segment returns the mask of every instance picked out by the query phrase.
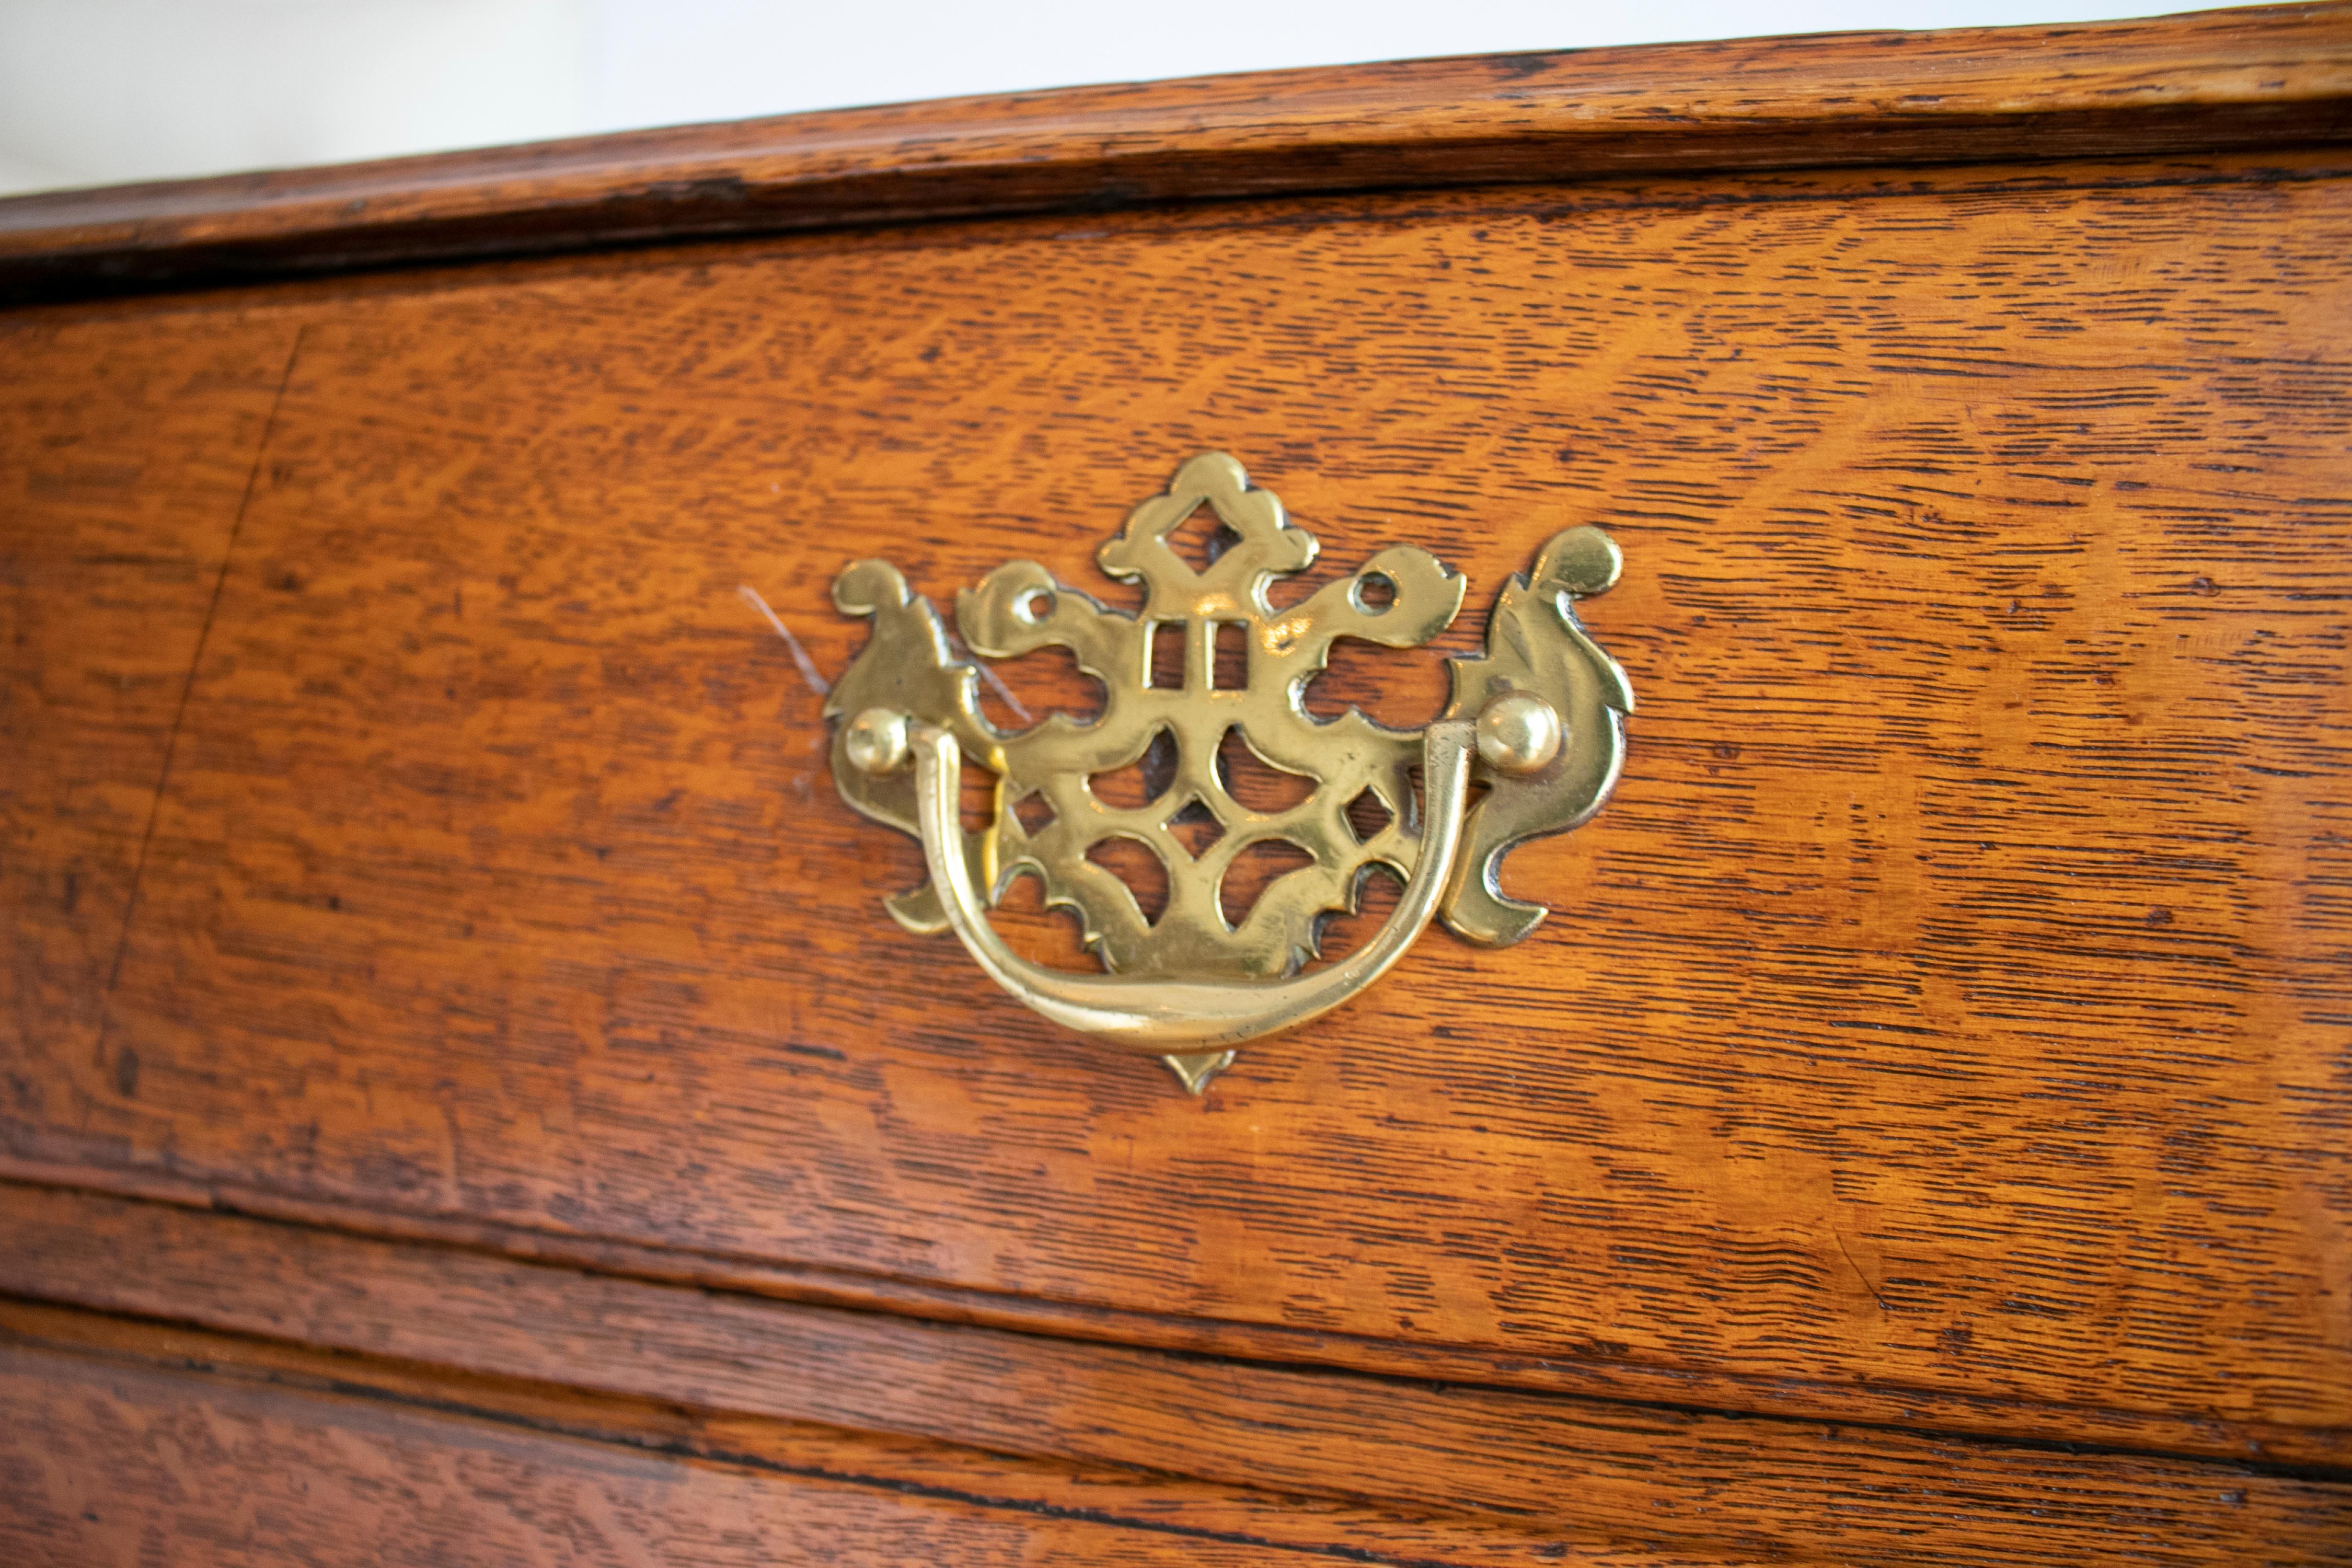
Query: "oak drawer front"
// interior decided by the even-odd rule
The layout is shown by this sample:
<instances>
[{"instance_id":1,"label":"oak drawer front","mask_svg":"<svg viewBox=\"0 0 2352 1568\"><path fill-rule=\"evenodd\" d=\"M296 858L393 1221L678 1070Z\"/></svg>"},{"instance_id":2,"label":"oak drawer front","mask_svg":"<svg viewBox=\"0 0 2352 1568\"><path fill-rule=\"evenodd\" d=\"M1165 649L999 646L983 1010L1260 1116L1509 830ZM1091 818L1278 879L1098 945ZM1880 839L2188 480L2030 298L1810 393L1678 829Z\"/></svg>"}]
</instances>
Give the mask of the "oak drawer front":
<instances>
[{"instance_id":1,"label":"oak drawer front","mask_svg":"<svg viewBox=\"0 0 2352 1568\"><path fill-rule=\"evenodd\" d=\"M2345 743L2347 320L2352 204L2336 162L2317 153L2161 165L1801 177L1365 197L810 237L19 312L6 330L172 352L224 337L283 380L263 421L224 429L250 491L185 520L180 550L221 575L164 607L89 593L91 624L202 643L151 828L93 839L118 890L75 914L64 859L28 871L83 956L18 993L8 1132L12 1172L550 1251L625 1243L699 1269L838 1270L828 1290L963 1289L968 1311L1126 1311L1107 1332L1150 1338L1155 1315L1288 1334L1339 1361L1445 1353L1520 1378L1954 1403L1955 1420L2203 1421L2327 1455L2347 1415ZM981 982L950 942L899 932L878 902L921 878L913 847L849 815L830 786L820 700L735 589L754 584L830 673L863 636L826 596L845 560L887 553L937 598L1018 556L1118 603L1094 548L1185 457L1230 449L1324 542L1318 581L1396 542L1429 546L1487 595L1557 529L1596 522L1624 548L1625 577L1586 617L1641 694L1622 784L1597 822L1515 855L1505 885L1560 911L1508 952L1426 940L1370 999L1253 1049L1200 1100L1143 1062L1058 1034ZM1340 668L1328 696L1418 723L1443 696L1437 655L1476 646L1475 610L1426 655ZM1052 921L1008 918L1029 952L1069 953ZM47 360L44 395L88 392Z\"/></svg>"}]
</instances>

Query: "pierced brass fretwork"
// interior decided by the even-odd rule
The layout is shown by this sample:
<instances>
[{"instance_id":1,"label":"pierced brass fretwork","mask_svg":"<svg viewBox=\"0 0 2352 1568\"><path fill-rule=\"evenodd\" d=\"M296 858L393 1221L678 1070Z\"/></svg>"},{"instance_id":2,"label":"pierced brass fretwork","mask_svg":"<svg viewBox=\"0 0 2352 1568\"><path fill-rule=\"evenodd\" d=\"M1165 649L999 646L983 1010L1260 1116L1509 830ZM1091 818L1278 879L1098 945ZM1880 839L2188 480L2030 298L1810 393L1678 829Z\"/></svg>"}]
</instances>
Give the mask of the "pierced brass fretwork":
<instances>
[{"instance_id":1,"label":"pierced brass fretwork","mask_svg":"<svg viewBox=\"0 0 2352 1568\"><path fill-rule=\"evenodd\" d=\"M887 905L902 926L922 934L955 930L986 973L1047 1017L1125 1047L1161 1055L1195 1092L1232 1060L1234 1045L1326 1012L1392 964L1433 916L1480 943L1517 942L1545 911L1500 894L1495 867L1517 841L1573 826L1595 812L1617 779L1633 696L1622 669L1583 633L1571 604L1614 583L1620 552L1597 528L1570 529L1547 542L1529 574L1510 579L1490 616L1484 656L1450 661L1452 700L1425 731L1391 731L1353 710L1325 722L1307 713L1300 696L1340 637L1401 648L1426 644L1454 619L1466 584L1425 550L1394 545L1286 610L1270 605L1268 584L1313 563L1318 544L1224 453L1193 458L1097 553L1105 574L1145 588L1139 614L1108 608L1029 562L1010 563L957 597L956 626L974 654L994 660L1062 645L1106 691L1101 713L1083 721L1057 713L1017 731L1000 731L979 710L976 666L954 658L937 614L887 562L854 562L835 581L835 604L875 623L868 644L830 695L834 777L845 800L865 816L922 839L931 879ZM1039 878L1047 905L1075 911L1106 975L1072 975L1025 963L990 931L983 910L1021 874ZM1374 867L1404 879L1405 894L1381 932L1342 963L1315 968L1323 922L1353 909ZM1254 810L1234 798L1216 760L1233 733L1261 763L1312 784L1289 805ZM1165 907L1150 920L1126 883L1087 853L1108 838L1128 838L1154 853L1167 872ZM1228 924L1218 892L1237 859L1275 840L1301 863L1269 884L1236 924ZM967 832L957 816L957 772L968 756L997 774L995 818L986 831ZM1140 763L1157 744L1164 779L1142 805L1106 802L1089 780ZM1171 538L1203 505L1227 531L1223 551L1195 568ZM1240 646L1242 683L1218 652Z\"/></svg>"}]
</instances>

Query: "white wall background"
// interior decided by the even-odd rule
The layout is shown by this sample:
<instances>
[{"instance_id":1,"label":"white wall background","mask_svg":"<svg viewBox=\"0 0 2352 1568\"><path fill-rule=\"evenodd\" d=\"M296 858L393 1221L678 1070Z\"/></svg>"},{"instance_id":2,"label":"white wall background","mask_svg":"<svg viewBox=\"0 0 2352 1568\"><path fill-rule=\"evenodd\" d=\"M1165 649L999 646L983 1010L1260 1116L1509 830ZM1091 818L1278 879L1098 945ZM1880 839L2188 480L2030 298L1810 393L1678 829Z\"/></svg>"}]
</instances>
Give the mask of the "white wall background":
<instances>
[{"instance_id":1,"label":"white wall background","mask_svg":"<svg viewBox=\"0 0 2352 1568\"><path fill-rule=\"evenodd\" d=\"M0 194L437 151L610 130L1050 86L1416 57L1839 30L2075 21L2157 14L2188 0L1181 0L1153 5L1072 0L0 0Z\"/></svg>"}]
</instances>

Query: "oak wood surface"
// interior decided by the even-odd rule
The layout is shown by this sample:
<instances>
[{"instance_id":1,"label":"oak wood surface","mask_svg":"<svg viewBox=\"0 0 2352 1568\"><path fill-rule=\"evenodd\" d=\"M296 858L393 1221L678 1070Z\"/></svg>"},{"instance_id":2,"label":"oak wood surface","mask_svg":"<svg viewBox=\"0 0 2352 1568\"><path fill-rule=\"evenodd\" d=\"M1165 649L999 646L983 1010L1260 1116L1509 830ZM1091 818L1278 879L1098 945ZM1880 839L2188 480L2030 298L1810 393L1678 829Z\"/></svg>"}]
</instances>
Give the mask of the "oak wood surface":
<instances>
[{"instance_id":1,"label":"oak wood surface","mask_svg":"<svg viewBox=\"0 0 2352 1568\"><path fill-rule=\"evenodd\" d=\"M121 331L163 353L223 333L284 376L215 608L80 605L105 635L203 640L100 1042L22 1020L8 1059L10 1157L102 1185L148 1173L369 1210L824 1267L1070 1303L1253 1324L1537 1362L1853 1391L2003 1401L2006 1430L2060 1437L2085 1407L2205 1424L2225 1442L2278 1429L2334 1453L2347 1420L2345 673L2347 191L2326 154L2145 165L2134 183L1986 191L1981 171L1901 194L1789 180L1342 200L789 240L185 300L16 312L8 331ZM1198 1102L1142 1064L1057 1037L877 907L918 875L912 848L840 808L824 776L817 700L732 589L752 581L832 670L856 644L824 595L844 559L884 552L940 595L1020 554L1094 592L1093 546L1186 455L1233 449L1322 538L1330 572L1403 539L1431 545L1486 596L1555 528L1597 521L1626 547L1628 578L1589 616L1642 697L1624 785L1598 823L1517 856L1506 880L1565 912L1505 953L1426 941L1371 1001L1263 1047ZM1391 717L1438 689L1433 665L1381 674L1345 672ZM38 372L55 397L91 395L63 360Z\"/></svg>"},{"instance_id":2,"label":"oak wood surface","mask_svg":"<svg viewBox=\"0 0 2352 1568\"><path fill-rule=\"evenodd\" d=\"M2326 1562L2352 1534L2352 1476L2047 1445L2031 1447L1863 1424L1769 1421L1726 1413L1536 1395L1508 1390L1323 1373L800 1307L147 1205L20 1192L0 1213L0 1255L17 1290L53 1300L415 1364L652 1399L688 1407L931 1438L992 1451L1156 1470L1325 1500L1451 1510L1504 1531L1742 1557L1997 1563L2108 1558L2155 1563Z\"/></svg>"},{"instance_id":3,"label":"oak wood surface","mask_svg":"<svg viewBox=\"0 0 2352 1568\"><path fill-rule=\"evenodd\" d=\"M1066 89L642 132L509 149L0 199L0 289L21 296L666 238L1179 200L1681 172L2180 153L2343 140L2352 130L2352 6L2316 5L2233 9L2125 23L1759 39L1418 61Z\"/></svg>"},{"instance_id":4,"label":"oak wood surface","mask_svg":"<svg viewBox=\"0 0 2352 1568\"><path fill-rule=\"evenodd\" d=\"M164 763L203 629L296 329L223 318L192 321L159 340L142 321L5 321L0 331L0 898L6 911L7 946L0 965L0 1017L12 1069L29 1054L68 1078L89 1062L100 1029L100 1000L116 958ZM7 1079L20 1110L40 1090L41 1075L14 1070Z\"/></svg>"},{"instance_id":5,"label":"oak wood surface","mask_svg":"<svg viewBox=\"0 0 2352 1568\"><path fill-rule=\"evenodd\" d=\"M436 1446L476 1447L485 1422L556 1443L552 1453L583 1456L584 1443L625 1446L652 1476L719 1465L778 1492L807 1480L829 1484L838 1535L823 1544L836 1554L872 1532L887 1539L908 1525L888 1503L908 1498L968 1505L1003 1527L1043 1521L1039 1546L1073 1537L1115 1552L1129 1531L1150 1531L1170 1559L1184 1562L1183 1542L1255 1549L1276 1562L1291 1553L1355 1562L1485 1568L1564 1563L1574 1568L1676 1568L1742 1561L1717 1552L1619 1547L1489 1514L1417 1512L1206 1483L1157 1471L1030 1459L931 1442L590 1392L144 1321L0 1300L0 1347L52 1357L32 1374L80 1392L120 1368L198 1375L152 1380L156 1394L185 1408L228 1393L251 1412L285 1414L280 1390L339 1396L329 1402L295 1401L294 1418L327 1419L363 1400L394 1415L471 1416L455 1428L420 1419L412 1429ZM104 1486L101 1521L118 1530L142 1511L151 1526L173 1500L215 1482L208 1475L148 1494ZM923 1562L997 1562L1007 1530L960 1534L949 1529L930 1542ZM92 1453L70 1467L84 1495L142 1462L172 1465L169 1425L163 1444L131 1460ZM26 1422L25 1437L91 1447L88 1403L57 1418L54 1398L44 1401L59 1432ZM700 1561L691 1548L632 1552L639 1562ZM758 1531L756 1563L791 1561L770 1532ZM61 1558L110 1560L107 1552L67 1551ZM225 1493L239 1489L233 1468L216 1480ZM533 1475L527 1490L544 1495L549 1480ZM360 1533L359 1542L390 1545L391 1536ZM697 1479L686 1474L674 1482L690 1497ZM861 1510L852 1488L876 1494ZM527 1440L519 1459L545 1447ZM836 1560L803 1547L804 1560Z\"/></svg>"},{"instance_id":6,"label":"oak wood surface","mask_svg":"<svg viewBox=\"0 0 2352 1568\"><path fill-rule=\"evenodd\" d=\"M2063 1431L2065 1444L2289 1467L2327 1479L2344 1470L2347 1447L2345 1430L2100 1405L2056 1405L1958 1387L1931 1391L1878 1384L1760 1376L1602 1357L1549 1359L1449 1345L1048 1300L809 1264L627 1243L452 1215L424 1215L310 1199L230 1181L203 1182L116 1167L100 1175L109 1194L433 1247L452 1247L609 1275L849 1310L1272 1365L1338 1368L1387 1377L1576 1395L1609 1403L1858 1422L1924 1433L2038 1441ZM6 1157L0 1167L28 1187L107 1202L89 1188L90 1170Z\"/></svg>"},{"instance_id":7,"label":"oak wood surface","mask_svg":"<svg viewBox=\"0 0 2352 1568\"><path fill-rule=\"evenodd\" d=\"M1442 1555L1405 1554L1353 1538L1341 1518L1325 1539L1289 1540L1161 1517L1143 1487L1077 1510L974 1491L1011 1468L975 1457L959 1468L960 1488L853 1472L814 1473L737 1451L709 1459L647 1451L621 1434L583 1437L395 1402L238 1384L0 1344L0 1395L13 1416L0 1430L0 1473L8 1482L8 1507L0 1510L0 1550L15 1562L75 1563L151 1562L469 1564L1070 1563L1248 1563L1325 1560L1425 1565L1556 1563L1668 1568L1699 1560L1606 1549L1496 1550L1492 1540ZM1308 1510L1263 1510L1278 1531L1297 1537Z\"/></svg>"}]
</instances>

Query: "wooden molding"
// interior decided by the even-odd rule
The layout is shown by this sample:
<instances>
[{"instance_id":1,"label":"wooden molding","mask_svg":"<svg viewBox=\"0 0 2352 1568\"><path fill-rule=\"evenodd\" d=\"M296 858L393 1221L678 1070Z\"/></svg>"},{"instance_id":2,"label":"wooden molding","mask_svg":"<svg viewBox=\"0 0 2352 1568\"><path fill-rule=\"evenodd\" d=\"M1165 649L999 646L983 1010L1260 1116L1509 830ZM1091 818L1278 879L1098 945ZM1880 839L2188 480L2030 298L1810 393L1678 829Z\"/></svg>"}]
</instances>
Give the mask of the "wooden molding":
<instances>
[{"instance_id":1,"label":"wooden molding","mask_svg":"<svg viewBox=\"0 0 2352 1568\"><path fill-rule=\"evenodd\" d=\"M362 1239L297 1226L70 1194L16 1192L0 1214L0 1259L17 1295L395 1363L712 1412L929 1440L1039 1460L1176 1473L1216 1486L1504 1520L1524 1532L1600 1531L1616 1542L1703 1543L1746 1556L1779 1557L1795 1546L1789 1521L1803 1519L1805 1543L1827 1554L2003 1563L2065 1560L2139 1542L2155 1519L2174 1562L2224 1562L2251 1537L2284 1561L2316 1561L2342 1533L2352 1498L2335 1474L2056 1444L2013 1445L1852 1421L1802 1422L1277 1366L1237 1367L1220 1359L952 1326L585 1274L568 1268Z\"/></svg>"},{"instance_id":2,"label":"wooden molding","mask_svg":"<svg viewBox=\"0 0 2352 1568\"><path fill-rule=\"evenodd\" d=\"M459 1268L575 1271L601 1279L794 1307L1236 1363L1468 1387L1606 1406L1715 1410L1785 1422L1828 1421L1940 1434L1969 1441L2032 1444L2060 1429L2075 1444L2148 1455L2248 1462L2341 1480L2352 1467L2352 1430L2216 1418L2183 1418L2077 1404L2066 1406L1897 1385L1840 1385L1588 1360L1545 1360L1325 1331L1076 1304L809 1266L753 1260L531 1230L453 1216L422 1216L290 1199L282 1194L116 1171L100 1179L0 1155L0 1275L6 1292L70 1301L105 1310L171 1315L161 1287L122 1296L108 1273L87 1268L86 1237L101 1237L121 1256L193 1258L214 1245L292 1247L348 1258L399 1256L386 1247L461 1260ZM196 1319L240 1332L284 1332L254 1319ZM211 1289L175 1276L174 1289Z\"/></svg>"},{"instance_id":3,"label":"wooden molding","mask_svg":"<svg viewBox=\"0 0 2352 1568\"><path fill-rule=\"evenodd\" d=\"M18 299L691 237L1286 194L1790 168L2189 153L2340 141L2352 132L2352 5L2334 4L2203 12L2151 21L2064 26L1837 35L1439 59L1097 87L841 110L336 166L29 195L0 202L0 296Z\"/></svg>"},{"instance_id":4,"label":"wooden molding","mask_svg":"<svg viewBox=\"0 0 2352 1568\"><path fill-rule=\"evenodd\" d=\"M1256 1565L1286 1561L1603 1568L1727 1568L1720 1554L1627 1553L1498 1521L1301 1500L1125 1469L1012 1458L945 1445L581 1394L131 1321L0 1302L0 1390L13 1419L0 1427L0 1458L12 1479L0 1541L10 1560L68 1563L131 1561L155 1541L190 1542L198 1561L413 1562L490 1567L581 1561L584 1533L614 1562L742 1562L741 1541L757 1540L761 1561L870 1564L992 1563Z\"/></svg>"}]
</instances>

